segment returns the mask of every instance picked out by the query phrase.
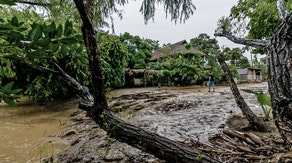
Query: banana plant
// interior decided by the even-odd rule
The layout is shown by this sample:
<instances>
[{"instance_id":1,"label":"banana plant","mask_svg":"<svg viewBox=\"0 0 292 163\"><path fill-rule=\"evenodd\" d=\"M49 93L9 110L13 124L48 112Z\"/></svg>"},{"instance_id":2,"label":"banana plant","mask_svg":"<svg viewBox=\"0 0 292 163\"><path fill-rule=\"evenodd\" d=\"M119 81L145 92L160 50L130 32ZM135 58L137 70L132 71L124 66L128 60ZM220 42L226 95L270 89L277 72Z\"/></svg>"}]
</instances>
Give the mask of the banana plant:
<instances>
[{"instance_id":1,"label":"banana plant","mask_svg":"<svg viewBox=\"0 0 292 163\"><path fill-rule=\"evenodd\" d=\"M256 96L257 100L257 102L261 105L264 115L264 120L266 121L270 121L272 118L271 119L270 115L272 108L272 106L270 97L262 92L256 92L252 90L246 89L241 89L242 91L253 94Z\"/></svg>"}]
</instances>

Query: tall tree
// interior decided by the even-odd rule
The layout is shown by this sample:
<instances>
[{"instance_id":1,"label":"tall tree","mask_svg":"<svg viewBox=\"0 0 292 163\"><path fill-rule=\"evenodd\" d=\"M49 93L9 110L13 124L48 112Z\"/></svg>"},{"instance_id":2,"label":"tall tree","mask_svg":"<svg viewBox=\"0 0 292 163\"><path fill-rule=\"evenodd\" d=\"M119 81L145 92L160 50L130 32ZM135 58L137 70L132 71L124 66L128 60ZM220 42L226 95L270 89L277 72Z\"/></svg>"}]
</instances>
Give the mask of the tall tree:
<instances>
[{"instance_id":1,"label":"tall tree","mask_svg":"<svg viewBox=\"0 0 292 163\"><path fill-rule=\"evenodd\" d=\"M234 65L236 68L240 59L243 55L243 51L239 48L234 48L232 49L231 50L227 52L226 57L226 59L230 60L232 65Z\"/></svg>"},{"instance_id":2,"label":"tall tree","mask_svg":"<svg viewBox=\"0 0 292 163\"><path fill-rule=\"evenodd\" d=\"M204 67L205 62L202 57L202 54L198 52L178 52L161 59L160 63L156 63L153 65L149 64L149 69L155 69L163 71L159 74L162 79L162 82L166 82L166 80L170 80L175 83L181 85L185 85L189 84L192 80L197 80L208 77L209 70L206 70Z\"/></svg>"},{"instance_id":3,"label":"tall tree","mask_svg":"<svg viewBox=\"0 0 292 163\"><path fill-rule=\"evenodd\" d=\"M211 71L214 75L216 79L222 79L224 76L223 72L218 63L216 57L217 59L217 56L220 52L220 48L218 44L218 41L214 38L212 38L208 35L204 33L200 33L199 36L192 39L190 41L191 46L192 46L200 51L201 51L208 55L206 56L207 64L204 66L205 70L206 70L204 75L207 80L208 76Z\"/></svg>"},{"instance_id":4,"label":"tall tree","mask_svg":"<svg viewBox=\"0 0 292 163\"><path fill-rule=\"evenodd\" d=\"M125 34L120 35L121 42L122 41L128 46L129 56L127 67L127 68L142 69L146 69L147 64L152 55L153 52L159 48L159 44L158 41L152 41L154 40L140 38L139 36L133 36L126 32Z\"/></svg>"},{"instance_id":5,"label":"tall tree","mask_svg":"<svg viewBox=\"0 0 292 163\"><path fill-rule=\"evenodd\" d=\"M215 35L225 37L234 42L237 43L249 46L259 49L268 53L268 68L269 74L268 78L269 92L272 100L273 116L277 127L287 147L291 149L292 141L292 76L292 36L292 15L285 6L284 0L277 0L277 6L279 18L281 19L281 22L272 34L270 39L265 40L240 38L232 35L231 31L231 27L230 20L225 18L221 19Z\"/></svg>"}]
</instances>

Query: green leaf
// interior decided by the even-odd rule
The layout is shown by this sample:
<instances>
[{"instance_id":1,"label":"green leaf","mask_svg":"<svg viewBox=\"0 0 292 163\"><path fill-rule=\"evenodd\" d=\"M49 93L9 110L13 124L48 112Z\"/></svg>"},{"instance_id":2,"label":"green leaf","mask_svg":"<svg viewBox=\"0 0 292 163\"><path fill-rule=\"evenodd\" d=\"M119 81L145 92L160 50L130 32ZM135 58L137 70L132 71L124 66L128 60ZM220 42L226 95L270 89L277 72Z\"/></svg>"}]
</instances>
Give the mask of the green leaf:
<instances>
[{"instance_id":1,"label":"green leaf","mask_svg":"<svg viewBox=\"0 0 292 163\"><path fill-rule=\"evenodd\" d=\"M74 44L79 42L77 39L73 38L64 38L59 41L64 44L70 44L68 45Z\"/></svg>"},{"instance_id":2,"label":"green leaf","mask_svg":"<svg viewBox=\"0 0 292 163\"><path fill-rule=\"evenodd\" d=\"M30 35L31 36L29 36L31 40L35 41L40 39L42 35L41 26L39 25L37 25L31 30Z\"/></svg>"},{"instance_id":3,"label":"green leaf","mask_svg":"<svg viewBox=\"0 0 292 163\"><path fill-rule=\"evenodd\" d=\"M79 46L76 51L76 53L81 53L83 50L83 46Z\"/></svg>"},{"instance_id":4,"label":"green leaf","mask_svg":"<svg viewBox=\"0 0 292 163\"><path fill-rule=\"evenodd\" d=\"M58 44L51 43L50 45L53 52L57 52L59 48L59 44L57 43Z\"/></svg>"},{"instance_id":5,"label":"green leaf","mask_svg":"<svg viewBox=\"0 0 292 163\"><path fill-rule=\"evenodd\" d=\"M261 106L262 105L266 105L271 107L272 106L270 97L263 93L259 93L256 97L257 97L257 99Z\"/></svg>"},{"instance_id":6,"label":"green leaf","mask_svg":"<svg viewBox=\"0 0 292 163\"><path fill-rule=\"evenodd\" d=\"M16 107L17 105L16 104L12 99L8 98L4 98L3 101L8 104L8 105L12 107Z\"/></svg>"},{"instance_id":7,"label":"green leaf","mask_svg":"<svg viewBox=\"0 0 292 163\"><path fill-rule=\"evenodd\" d=\"M72 22L71 22L67 20L65 24L64 35L66 36L70 36L68 35L72 34L73 30L73 26Z\"/></svg>"},{"instance_id":8,"label":"green leaf","mask_svg":"<svg viewBox=\"0 0 292 163\"><path fill-rule=\"evenodd\" d=\"M0 30L8 30L6 31L13 30L17 30L18 28L10 24L0 24Z\"/></svg>"},{"instance_id":9,"label":"green leaf","mask_svg":"<svg viewBox=\"0 0 292 163\"><path fill-rule=\"evenodd\" d=\"M61 37L63 33L63 29L62 25L59 25L57 29L57 37Z\"/></svg>"},{"instance_id":10,"label":"green leaf","mask_svg":"<svg viewBox=\"0 0 292 163\"><path fill-rule=\"evenodd\" d=\"M9 83L4 86L3 87L1 90L1 92L9 94L11 93L12 85L13 87L14 82L11 82Z\"/></svg>"},{"instance_id":11,"label":"green leaf","mask_svg":"<svg viewBox=\"0 0 292 163\"><path fill-rule=\"evenodd\" d=\"M35 51L27 54L27 57L31 59L40 58L38 59L42 58L46 58L46 53L41 49L36 51Z\"/></svg>"},{"instance_id":12,"label":"green leaf","mask_svg":"<svg viewBox=\"0 0 292 163\"><path fill-rule=\"evenodd\" d=\"M32 60L30 60L30 63L35 67L38 69L42 69L42 68L39 64ZM28 76L27 79L28 82L30 80L30 76Z\"/></svg>"},{"instance_id":13,"label":"green leaf","mask_svg":"<svg viewBox=\"0 0 292 163\"><path fill-rule=\"evenodd\" d=\"M14 1L10 0L0 0L0 4L7 5L11 5L9 6L16 5L16 4Z\"/></svg>"},{"instance_id":14,"label":"green leaf","mask_svg":"<svg viewBox=\"0 0 292 163\"><path fill-rule=\"evenodd\" d=\"M54 38L55 37L57 33L56 24L53 22L47 27L48 35L50 38Z\"/></svg>"},{"instance_id":15,"label":"green leaf","mask_svg":"<svg viewBox=\"0 0 292 163\"><path fill-rule=\"evenodd\" d=\"M20 93L22 90L23 89L15 89L13 90L9 93L14 94L15 94L15 95Z\"/></svg>"},{"instance_id":16,"label":"green leaf","mask_svg":"<svg viewBox=\"0 0 292 163\"><path fill-rule=\"evenodd\" d=\"M50 44L51 40L49 37L46 37L46 38L38 40L32 44L42 47L47 46Z\"/></svg>"},{"instance_id":17,"label":"green leaf","mask_svg":"<svg viewBox=\"0 0 292 163\"><path fill-rule=\"evenodd\" d=\"M14 16L11 21L11 24L15 26L18 26L18 20L16 16Z\"/></svg>"}]
</instances>

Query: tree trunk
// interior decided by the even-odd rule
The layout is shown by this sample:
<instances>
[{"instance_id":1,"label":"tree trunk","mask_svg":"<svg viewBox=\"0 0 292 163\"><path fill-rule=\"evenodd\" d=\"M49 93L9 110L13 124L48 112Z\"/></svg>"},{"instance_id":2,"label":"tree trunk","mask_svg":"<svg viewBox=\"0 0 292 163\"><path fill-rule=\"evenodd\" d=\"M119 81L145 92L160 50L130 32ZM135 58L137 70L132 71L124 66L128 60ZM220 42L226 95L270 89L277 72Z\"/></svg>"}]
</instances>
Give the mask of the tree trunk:
<instances>
[{"instance_id":1,"label":"tree trunk","mask_svg":"<svg viewBox=\"0 0 292 163\"><path fill-rule=\"evenodd\" d=\"M107 131L110 136L120 141L120 142L124 142L132 146L140 149L145 152L150 153L154 155L159 158L168 162L191 162L189 163L196 162L220 162L215 159L209 156L208 152L200 151L197 146L195 149L191 148L185 144L171 140L167 138L160 136L155 133L145 130L127 123L121 120L116 118L110 111L104 111L102 114L102 118L96 118L94 119L101 127ZM199 142L195 143L202 146L205 146Z\"/></svg>"},{"instance_id":2,"label":"tree trunk","mask_svg":"<svg viewBox=\"0 0 292 163\"><path fill-rule=\"evenodd\" d=\"M217 155L211 157L208 152L204 151L200 151L200 147L210 147L206 145L197 141L193 141L192 145L196 145L195 149L190 147L186 144L174 141L164 137L160 136L155 133L145 130L127 123L116 117L113 114L107 107L101 114L90 114L94 121L112 137L120 141L120 142L124 142L132 146L140 149L144 151L152 154L159 158L168 162L210 162L214 163L219 162L214 157ZM94 99L90 93L88 88L79 84L75 79L70 76L65 72L56 64L58 71L53 70L42 66L40 70L48 72L53 74L61 79L73 88L83 100L79 104L79 108L88 112L92 110L94 102Z\"/></svg>"},{"instance_id":3,"label":"tree trunk","mask_svg":"<svg viewBox=\"0 0 292 163\"><path fill-rule=\"evenodd\" d=\"M184 144L174 141L158 135L152 132L147 131L129 124L115 117L109 109L107 104L101 66L100 53L96 38L96 34L92 23L89 17L83 0L74 0L75 3L82 20L82 32L84 41L87 49L89 62L94 90L94 98L90 97L82 97L83 100L95 100L80 103L79 108L86 110L93 119L100 127L108 132L110 136L120 141L138 148L168 162L220 162L210 157L209 157L207 152L196 150L187 146ZM68 83L78 84L73 88L77 88L80 96L91 96L87 89L83 89L83 87L72 78L66 78L68 75L63 72L58 74L60 77L65 76L64 80ZM69 80L74 80L74 82Z\"/></svg>"},{"instance_id":4,"label":"tree trunk","mask_svg":"<svg viewBox=\"0 0 292 163\"><path fill-rule=\"evenodd\" d=\"M292 14L290 13L283 21L274 35L270 40L269 51L268 63L269 73L269 92L271 96L272 101L273 113L273 117L283 139L285 143L288 147L292 148Z\"/></svg>"},{"instance_id":5,"label":"tree trunk","mask_svg":"<svg viewBox=\"0 0 292 163\"><path fill-rule=\"evenodd\" d=\"M248 128L251 128L255 130L266 132L271 130L270 126L269 126L257 117L248 106L243 98L240 93L229 69L226 63L223 55L219 55L218 58L218 60L221 66L224 71L227 78L227 80L230 86L230 88L232 92L238 106L241 110L243 114L247 119L249 121L249 125Z\"/></svg>"},{"instance_id":6,"label":"tree trunk","mask_svg":"<svg viewBox=\"0 0 292 163\"><path fill-rule=\"evenodd\" d=\"M87 10L90 10L91 1L75 0L74 1L79 12L80 16L82 20L82 25L81 29L83 37L84 42L87 50L89 63L91 74L91 81L93 85L94 103L93 107L89 113L93 115L91 116L100 115L103 111L105 108L106 110L108 105L107 102L105 90L104 81L102 73L102 67L100 57L100 50L97 41L96 33L94 27L90 18L87 13Z\"/></svg>"}]
</instances>

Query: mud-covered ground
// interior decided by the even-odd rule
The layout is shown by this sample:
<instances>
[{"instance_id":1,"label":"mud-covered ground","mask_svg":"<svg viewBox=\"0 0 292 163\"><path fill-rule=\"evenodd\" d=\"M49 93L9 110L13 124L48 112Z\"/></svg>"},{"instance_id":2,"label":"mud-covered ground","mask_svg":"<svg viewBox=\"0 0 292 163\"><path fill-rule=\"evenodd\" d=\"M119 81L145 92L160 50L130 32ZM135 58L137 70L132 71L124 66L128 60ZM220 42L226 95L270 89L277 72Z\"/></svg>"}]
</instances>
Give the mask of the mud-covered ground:
<instances>
[{"instance_id":1,"label":"mud-covered ground","mask_svg":"<svg viewBox=\"0 0 292 163\"><path fill-rule=\"evenodd\" d=\"M242 113L237 106L229 88L224 86L216 87L216 92L208 92L208 87L194 86L182 87L142 88L120 89L108 93L110 107L115 112L117 116L130 123L143 128L149 130L176 141L185 142L192 140L198 140L204 143L208 143L208 138L228 127L226 124L228 117L233 117ZM68 148L56 156L51 157L45 159L61 162L162 162L153 156L120 142L108 137L105 132L87 117L84 111L78 110L72 116L72 124L63 131L53 135L48 138L51 144L62 144ZM259 116L263 116L261 108L257 103L254 95L241 92L244 98L252 110ZM239 88L250 89L258 91L267 91L267 83L255 83L251 84L245 84L239 85ZM246 122L240 118L233 118L229 124L239 124L236 127L244 125ZM75 106L78 99L71 101Z\"/></svg>"}]
</instances>

